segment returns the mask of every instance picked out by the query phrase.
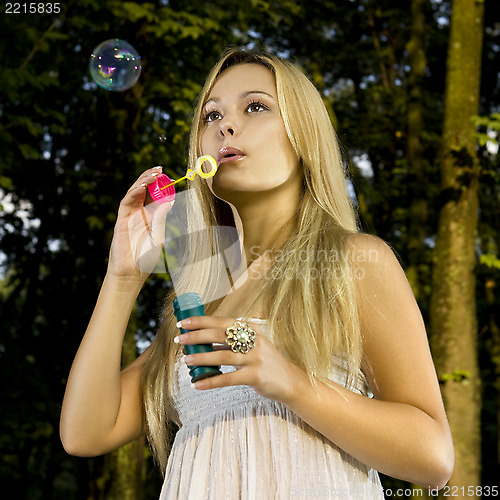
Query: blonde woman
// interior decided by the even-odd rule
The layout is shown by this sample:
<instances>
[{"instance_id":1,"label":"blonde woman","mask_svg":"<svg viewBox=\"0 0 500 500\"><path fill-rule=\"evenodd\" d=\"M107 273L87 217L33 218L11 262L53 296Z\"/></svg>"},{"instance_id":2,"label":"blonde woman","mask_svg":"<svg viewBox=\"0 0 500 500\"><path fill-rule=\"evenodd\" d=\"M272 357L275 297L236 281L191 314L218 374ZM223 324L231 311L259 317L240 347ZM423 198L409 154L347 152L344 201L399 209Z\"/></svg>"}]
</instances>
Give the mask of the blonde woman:
<instances>
[{"instance_id":1,"label":"blonde woman","mask_svg":"<svg viewBox=\"0 0 500 500\"><path fill-rule=\"evenodd\" d=\"M359 498L384 498L377 471L431 488L443 488L453 470L453 446L422 318L406 277L390 247L378 238L360 233L348 194L336 138L319 93L298 68L271 55L232 50L225 53L208 77L195 113L190 142L190 166L201 155L212 155L219 163L215 177L206 181L195 178L186 195L203 210L194 212L190 220L190 242L183 262L188 270L179 277L175 292L198 291L204 300L206 314L177 323L172 310L173 291L166 299L162 325L152 345L131 365L120 372L121 347L129 314L148 273L138 269L130 245L131 219L142 211L147 187L159 172L151 168L142 174L121 202L106 276L99 299L69 376L61 417L61 437L66 450L74 455L91 456L106 453L146 433L165 477L160 499L287 499L293 496ZM200 253L210 247L211 256L221 256L223 243L216 233L196 230L230 224L238 231L245 270L231 290L216 300L211 292L224 276L217 259L199 259ZM194 365L220 366L222 374L191 383L187 368ZM241 337L240 349L229 349L231 332L240 327L249 328L255 342ZM210 343L223 347L212 352L183 356L182 346ZM156 234L161 233L161 221L169 206L148 221ZM170 447L172 425L180 426ZM179 334L179 326L190 333Z\"/></svg>"}]
</instances>

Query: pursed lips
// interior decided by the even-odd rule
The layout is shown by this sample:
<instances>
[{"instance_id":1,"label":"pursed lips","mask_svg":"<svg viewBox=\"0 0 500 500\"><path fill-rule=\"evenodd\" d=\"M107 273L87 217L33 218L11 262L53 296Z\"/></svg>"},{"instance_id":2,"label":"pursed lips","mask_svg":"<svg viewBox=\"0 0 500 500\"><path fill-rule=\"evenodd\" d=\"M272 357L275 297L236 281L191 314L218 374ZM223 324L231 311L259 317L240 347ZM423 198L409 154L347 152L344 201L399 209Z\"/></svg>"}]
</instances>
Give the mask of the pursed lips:
<instances>
[{"instance_id":1,"label":"pursed lips","mask_svg":"<svg viewBox=\"0 0 500 500\"><path fill-rule=\"evenodd\" d=\"M238 149L231 146L226 146L219 151L218 160L219 165L223 163L226 163L239 160L246 156L242 151Z\"/></svg>"}]
</instances>

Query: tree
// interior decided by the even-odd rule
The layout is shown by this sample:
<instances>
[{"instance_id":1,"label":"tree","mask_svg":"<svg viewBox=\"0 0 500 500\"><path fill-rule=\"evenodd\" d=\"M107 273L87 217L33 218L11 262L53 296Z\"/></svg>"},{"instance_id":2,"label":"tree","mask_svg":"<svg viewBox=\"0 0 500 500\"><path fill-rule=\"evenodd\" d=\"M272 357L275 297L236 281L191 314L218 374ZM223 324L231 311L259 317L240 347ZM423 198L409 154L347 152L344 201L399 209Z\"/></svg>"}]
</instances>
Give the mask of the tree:
<instances>
[{"instance_id":1,"label":"tree","mask_svg":"<svg viewBox=\"0 0 500 500\"><path fill-rule=\"evenodd\" d=\"M475 291L475 240L477 232L479 163L477 158L475 128L472 119L478 112L483 32L483 3L472 0L453 0L448 54L443 132L439 162L441 173L441 205L434 258L433 285L430 315L433 353L454 440L456 459L455 468L450 482L451 486L465 487L480 484L480 431L481 385L478 363L476 302Z\"/></svg>"}]
</instances>

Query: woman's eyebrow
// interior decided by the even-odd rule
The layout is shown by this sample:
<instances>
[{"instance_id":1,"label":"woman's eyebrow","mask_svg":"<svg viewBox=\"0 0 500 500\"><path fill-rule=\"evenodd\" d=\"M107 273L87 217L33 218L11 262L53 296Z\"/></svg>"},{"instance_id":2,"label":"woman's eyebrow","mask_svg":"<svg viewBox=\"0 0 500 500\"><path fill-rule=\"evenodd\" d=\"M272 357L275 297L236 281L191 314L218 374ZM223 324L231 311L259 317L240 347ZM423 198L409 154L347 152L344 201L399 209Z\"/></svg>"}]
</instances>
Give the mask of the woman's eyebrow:
<instances>
[{"instance_id":1,"label":"woman's eyebrow","mask_svg":"<svg viewBox=\"0 0 500 500\"><path fill-rule=\"evenodd\" d=\"M276 98L272 95L264 91L256 90L250 90L243 92L240 96L240 98L243 99L253 94L262 94L267 96L270 98L274 99ZM216 97L212 97L206 101L205 105L211 102L218 102L221 100L220 99Z\"/></svg>"},{"instance_id":2,"label":"woman's eyebrow","mask_svg":"<svg viewBox=\"0 0 500 500\"><path fill-rule=\"evenodd\" d=\"M245 98L250 95L253 94L262 94L274 99L274 96L266 92L257 90L250 90L252 91L247 91L242 94L241 94L240 98Z\"/></svg>"}]
</instances>

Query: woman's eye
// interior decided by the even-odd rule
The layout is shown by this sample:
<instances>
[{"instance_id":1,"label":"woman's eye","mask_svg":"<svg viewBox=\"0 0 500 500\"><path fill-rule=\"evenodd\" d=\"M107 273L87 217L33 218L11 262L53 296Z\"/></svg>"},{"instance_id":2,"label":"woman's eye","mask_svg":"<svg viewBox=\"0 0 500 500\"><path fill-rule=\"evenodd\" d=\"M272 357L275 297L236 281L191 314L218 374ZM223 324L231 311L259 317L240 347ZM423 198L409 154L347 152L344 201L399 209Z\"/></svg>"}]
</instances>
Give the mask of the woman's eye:
<instances>
[{"instance_id":1,"label":"woman's eye","mask_svg":"<svg viewBox=\"0 0 500 500\"><path fill-rule=\"evenodd\" d=\"M212 122L221 118L221 114L217 111L212 111L205 114L204 119L205 122Z\"/></svg>"},{"instance_id":2,"label":"woman's eye","mask_svg":"<svg viewBox=\"0 0 500 500\"><path fill-rule=\"evenodd\" d=\"M259 102L252 102L246 108L248 112L253 113L259 112L269 109L265 105Z\"/></svg>"}]
</instances>

